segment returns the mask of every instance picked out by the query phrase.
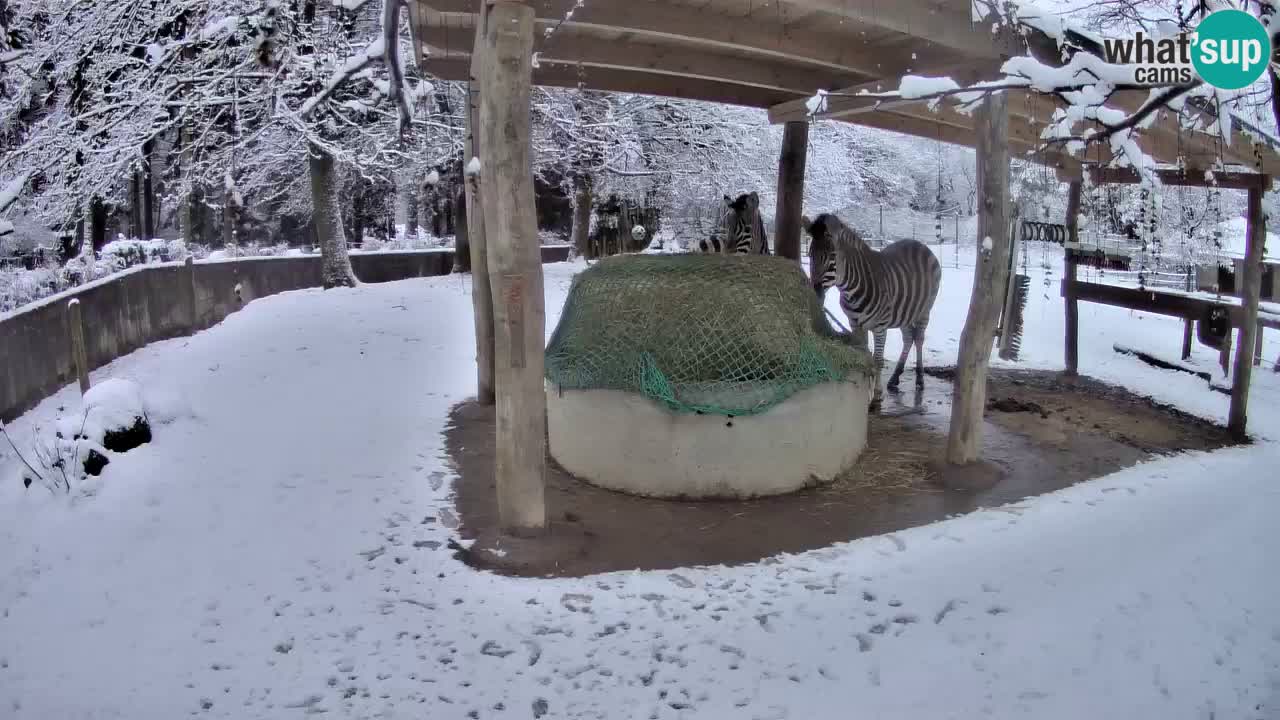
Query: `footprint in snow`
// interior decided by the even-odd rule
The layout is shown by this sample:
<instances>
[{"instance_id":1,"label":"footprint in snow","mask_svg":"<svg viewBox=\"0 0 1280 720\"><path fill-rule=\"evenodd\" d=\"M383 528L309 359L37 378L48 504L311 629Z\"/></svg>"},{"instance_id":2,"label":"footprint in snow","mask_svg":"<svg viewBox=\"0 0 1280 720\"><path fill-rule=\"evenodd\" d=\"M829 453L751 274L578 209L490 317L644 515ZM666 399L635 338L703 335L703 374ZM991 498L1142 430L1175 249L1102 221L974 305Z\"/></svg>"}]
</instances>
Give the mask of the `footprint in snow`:
<instances>
[{"instance_id":1,"label":"footprint in snow","mask_svg":"<svg viewBox=\"0 0 1280 720\"><path fill-rule=\"evenodd\" d=\"M690 589L696 586L694 582L683 576L676 573L672 573L668 575L668 579L674 584L681 588Z\"/></svg>"},{"instance_id":2,"label":"footprint in snow","mask_svg":"<svg viewBox=\"0 0 1280 720\"><path fill-rule=\"evenodd\" d=\"M935 616L934 620L935 624L940 624L950 612L956 609L957 605L957 600L951 598Z\"/></svg>"},{"instance_id":3,"label":"footprint in snow","mask_svg":"<svg viewBox=\"0 0 1280 720\"><path fill-rule=\"evenodd\" d=\"M440 511L438 515L440 523L445 527L449 529L457 529L460 524L458 519L454 513L446 508Z\"/></svg>"}]
</instances>

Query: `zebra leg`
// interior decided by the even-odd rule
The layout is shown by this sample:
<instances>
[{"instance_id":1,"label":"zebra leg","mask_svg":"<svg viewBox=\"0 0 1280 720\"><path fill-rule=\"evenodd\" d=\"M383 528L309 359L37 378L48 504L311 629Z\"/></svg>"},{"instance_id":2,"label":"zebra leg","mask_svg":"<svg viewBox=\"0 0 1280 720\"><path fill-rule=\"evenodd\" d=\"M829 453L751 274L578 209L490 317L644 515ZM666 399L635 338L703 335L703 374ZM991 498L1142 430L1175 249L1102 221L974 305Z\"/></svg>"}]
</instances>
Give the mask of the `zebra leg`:
<instances>
[{"instance_id":1,"label":"zebra leg","mask_svg":"<svg viewBox=\"0 0 1280 720\"><path fill-rule=\"evenodd\" d=\"M904 369L912 343L912 339L914 334L914 329L909 326L905 326L901 328L902 340L902 349L894 371L888 381L887 388L890 392L897 392L899 387L899 381Z\"/></svg>"},{"instance_id":2,"label":"zebra leg","mask_svg":"<svg viewBox=\"0 0 1280 720\"><path fill-rule=\"evenodd\" d=\"M887 330L878 330L873 331L874 343L874 366L875 370L874 385L871 406L874 408L879 407L882 399L881 378L884 362L884 348L887 335Z\"/></svg>"},{"instance_id":3,"label":"zebra leg","mask_svg":"<svg viewBox=\"0 0 1280 720\"><path fill-rule=\"evenodd\" d=\"M925 325L921 325L915 329L914 335L914 339L916 362L916 388L924 388L924 382L922 356L922 351L925 332Z\"/></svg>"}]
</instances>

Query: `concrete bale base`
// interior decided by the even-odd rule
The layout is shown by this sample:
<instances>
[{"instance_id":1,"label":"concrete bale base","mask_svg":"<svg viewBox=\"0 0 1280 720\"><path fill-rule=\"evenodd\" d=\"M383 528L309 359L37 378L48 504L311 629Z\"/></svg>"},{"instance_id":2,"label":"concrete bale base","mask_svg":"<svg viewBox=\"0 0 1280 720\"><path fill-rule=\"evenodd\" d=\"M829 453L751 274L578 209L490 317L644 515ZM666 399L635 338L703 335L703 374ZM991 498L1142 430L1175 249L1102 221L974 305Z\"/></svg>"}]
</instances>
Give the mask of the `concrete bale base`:
<instances>
[{"instance_id":1,"label":"concrete bale base","mask_svg":"<svg viewBox=\"0 0 1280 720\"><path fill-rule=\"evenodd\" d=\"M549 449L556 461L570 473L591 484L636 495L665 498L740 499L780 494L831 480L854 463L866 445L869 380L860 378L852 381L819 385L797 393L763 414L739 417L674 413L640 394L611 390L547 390Z\"/></svg>"}]
</instances>

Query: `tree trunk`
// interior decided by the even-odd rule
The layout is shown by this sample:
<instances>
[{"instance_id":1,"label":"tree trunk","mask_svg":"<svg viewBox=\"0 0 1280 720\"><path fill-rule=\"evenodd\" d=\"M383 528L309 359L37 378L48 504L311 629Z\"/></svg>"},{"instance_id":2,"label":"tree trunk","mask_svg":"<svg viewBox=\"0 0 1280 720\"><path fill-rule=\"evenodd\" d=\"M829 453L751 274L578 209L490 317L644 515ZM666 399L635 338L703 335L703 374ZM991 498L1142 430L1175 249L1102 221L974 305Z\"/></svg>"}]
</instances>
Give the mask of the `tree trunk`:
<instances>
[{"instance_id":1,"label":"tree trunk","mask_svg":"<svg viewBox=\"0 0 1280 720\"><path fill-rule=\"evenodd\" d=\"M365 227L364 226L366 197L366 188L363 182L358 182L354 192L352 204L352 215L353 241L356 246L363 247Z\"/></svg>"},{"instance_id":2,"label":"tree trunk","mask_svg":"<svg viewBox=\"0 0 1280 720\"><path fill-rule=\"evenodd\" d=\"M235 206L233 191L228 187L224 192L222 224L223 244L228 247L237 245L237 239L235 229L237 210Z\"/></svg>"},{"instance_id":3,"label":"tree trunk","mask_svg":"<svg viewBox=\"0 0 1280 720\"><path fill-rule=\"evenodd\" d=\"M193 180L189 185L188 192L182 203L179 213L179 221L181 233L185 242L189 245L201 244L201 234L199 228L199 216L198 205L201 193L197 184ZM178 130L180 173L185 177L191 174L194 160L194 156L188 123L183 123Z\"/></svg>"},{"instance_id":4,"label":"tree trunk","mask_svg":"<svg viewBox=\"0 0 1280 720\"><path fill-rule=\"evenodd\" d=\"M77 256L83 253L85 245L85 228L84 215L82 205L77 204L76 209L76 220L74 232L74 242Z\"/></svg>"},{"instance_id":5,"label":"tree trunk","mask_svg":"<svg viewBox=\"0 0 1280 720\"><path fill-rule=\"evenodd\" d=\"M431 198L434 194L434 189L427 185L424 180L418 178L415 182L415 204L416 216L415 227L429 233L431 229Z\"/></svg>"},{"instance_id":6,"label":"tree trunk","mask_svg":"<svg viewBox=\"0 0 1280 720\"><path fill-rule=\"evenodd\" d=\"M395 174L395 213L396 239L400 241L407 241L416 233L415 186L413 175L405 170Z\"/></svg>"},{"instance_id":7,"label":"tree trunk","mask_svg":"<svg viewBox=\"0 0 1280 720\"><path fill-rule=\"evenodd\" d=\"M106 223L107 219L107 210L101 196L94 196L91 201L90 208L90 237L95 254L101 251L107 241Z\"/></svg>"},{"instance_id":8,"label":"tree trunk","mask_svg":"<svg viewBox=\"0 0 1280 720\"><path fill-rule=\"evenodd\" d=\"M775 248L778 256L800 261L801 218L803 202L808 136L808 123L803 121L790 121L785 123L783 140L778 172L777 199L775 218Z\"/></svg>"},{"instance_id":9,"label":"tree trunk","mask_svg":"<svg viewBox=\"0 0 1280 720\"><path fill-rule=\"evenodd\" d=\"M153 144L150 140L143 144L143 168L142 172L143 192L142 214L143 218L143 235L141 239L146 240L155 239L155 219L156 213L152 166Z\"/></svg>"},{"instance_id":10,"label":"tree trunk","mask_svg":"<svg viewBox=\"0 0 1280 720\"><path fill-rule=\"evenodd\" d=\"M136 238L142 238L143 234L142 217L142 190L141 173L138 169L131 172L130 183L130 232Z\"/></svg>"},{"instance_id":11,"label":"tree trunk","mask_svg":"<svg viewBox=\"0 0 1280 720\"><path fill-rule=\"evenodd\" d=\"M590 249L589 233L590 229L590 217L592 209L592 184L590 176L580 173L575 173L573 177L574 195L573 199L574 203L571 236L571 242L579 256L589 257Z\"/></svg>"},{"instance_id":12,"label":"tree trunk","mask_svg":"<svg viewBox=\"0 0 1280 720\"><path fill-rule=\"evenodd\" d=\"M1265 216L1263 210L1263 191L1261 186L1248 191L1247 237L1248 241L1241 274L1242 281L1239 287L1243 308L1239 337L1234 364L1231 400L1229 412L1228 429L1234 439L1246 440L1247 410L1255 344L1255 333L1260 332L1257 324L1262 276L1265 239Z\"/></svg>"},{"instance_id":13,"label":"tree trunk","mask_svg":"<svg viewBox=\"0 0 1280 720\"><path fill-rule=\"evenodd\" d=\"M496 419L496 478L499 519L503 530L513 533L535 533L545 528L546 400L544 385L544 293L531 167L530 92L534 21L533 8L521 2L497 2L489 6L481 64L480 132L485 214L494 312L497 404Z\"/></svg>"},{"instance_id":14,"label":"tree trunk","mask_svg":"<svg viewBox=\"0 0 1280 720\"><path fill-rule=\"evenodd\" d=\"M961 337L954 383L953 405L948 440L946 460L952 464L966 464L979 460L982 443L982 428L986 394L986 379L994 337L1009 271L1010 245L1008 220L1009 212L1009 170L1007 95L1002 91L986 96L979 112L976 133L977 172L980 184L980 196L974 284L967 317Z\"/></svg>"},{"instance_id":15,"label":"tree trunk","mask_svg":"<svg viewBox=\"0 0 1280 720\"><path fill-rule=\"evenodd\" d=\"M489 200L482 172L475 174L464 174L467 209L470 269L472 274L472 291L476 344L477 378L477 401L483 405L493 405L495 401L495 336L493 302L489 269L484 206ZM480 116L480 72L485 49L484 30L487 22L489 3L481 3L477 26L468 86L468 107L465 116L467 135L467 151L463 160L464 167L468 166L473 158L479 158L481 149Z\"/></svg>"},{"instance_id":16,"label":"tree trunk","mask_svg":"<svg viewBox=\"0 0 1280 720\"><path fill-rule=\"evenodd\" d=\"M347 253L347 245L342 223L338 187L333 157L319 145L310 144L308 157L313 208L313 219L322 260L322 284L325 289L344 286L351 287L357 284Z\"/></svg>"}]
</instances>

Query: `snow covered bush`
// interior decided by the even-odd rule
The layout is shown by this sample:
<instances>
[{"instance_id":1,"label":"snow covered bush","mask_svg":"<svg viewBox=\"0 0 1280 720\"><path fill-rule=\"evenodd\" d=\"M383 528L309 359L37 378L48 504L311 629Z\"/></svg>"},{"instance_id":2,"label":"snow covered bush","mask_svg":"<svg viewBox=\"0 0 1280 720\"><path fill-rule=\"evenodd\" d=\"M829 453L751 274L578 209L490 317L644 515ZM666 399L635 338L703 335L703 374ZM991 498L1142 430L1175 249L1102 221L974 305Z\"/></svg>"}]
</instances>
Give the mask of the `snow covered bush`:
<instances>
[{"instance_id":1,"label":"snow covered bush","mask_svg":"<svg viewBox=\"0 0 1280 720\"><path fill-rule=\"evenodd\" d=\"M126 452L151 441L151 421L144 405L141 387L135 381L115 378L107 380L93 387L84 395L82 407L74 412L60 412L52 428L35 427L30 454L23 453L6 432L6 437L21 461L21 478L24 485L40 484L55 493L68 493L88 476L99 476L114 454Z\"/></svg>"},{"instance_id":2,"label":"snow covered bush","mask_svg":"<svg viewBox=\"0 0 1280 720\"><path fill-rule=\"evenodd\" d=\"M107 263L112 271L119 270L142 264L183 260L187 253L187 249L183 240L144 240L120 238L105 245L100 252L100 261Z\"/></svg>"}]
</instances>

